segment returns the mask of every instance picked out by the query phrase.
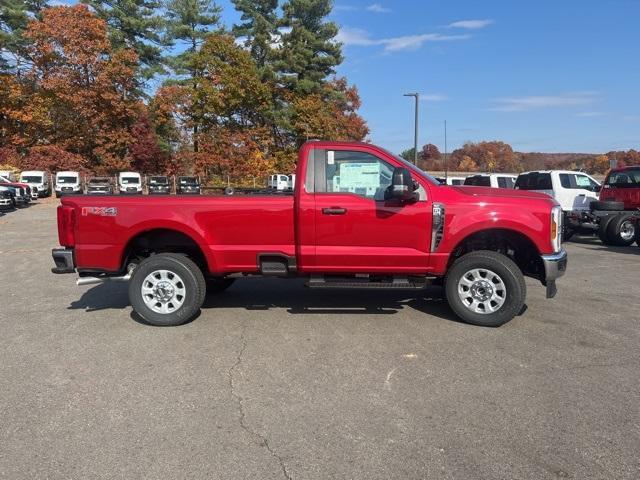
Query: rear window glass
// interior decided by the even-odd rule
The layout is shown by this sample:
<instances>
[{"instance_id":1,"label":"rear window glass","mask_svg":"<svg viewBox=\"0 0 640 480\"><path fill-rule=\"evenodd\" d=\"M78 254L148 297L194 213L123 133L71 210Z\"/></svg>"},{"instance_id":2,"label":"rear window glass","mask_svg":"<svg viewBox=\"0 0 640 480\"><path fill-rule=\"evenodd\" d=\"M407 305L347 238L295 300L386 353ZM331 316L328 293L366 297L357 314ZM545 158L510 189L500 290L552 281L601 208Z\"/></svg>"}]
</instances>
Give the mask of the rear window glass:
<instances>
[{"instance_id":1,"label":"rear window glass","mask_svg":"<svg viewBox=\"0 0 640 480\"><path fill-rule=\"evenodd\" d=\"M515 184L515 189L526 190L552 190L552 186L551 175L548 173L531 172L533 173L523 174L518 177Z\"/></svg>"},{"instance_id":2,"label":"rear window glass","mask_svg":"<svg viewBox=\"0 0 640 480\"><path fill-rule=\"evenodd\" d=\"M488 176L476 175L478 176L472 176L465 179L464 185L490 187L491 183L490 177Z\"/></svg>"},{"instance_id":3,"label":"rear window glass","mask_svg":"<svg viewBox=\"0 0 640 480\"><path fill-rule=\"evenodd\" d=\"M498 184L499 188L506 188L510 189L514 187L514 180L510 177L498 177Z\"/></svg>"},{"instance_id":4,"label":"rear window glass","mask_svg":"<svg viewBox=\"0 0 640 480\"><path fill-rule=\"evenodd\" d=\"M636 188L640 187L640 169L632 169L626 170L613 172L609 175L606 181L606 185L613 187L628 188Z\"/></svg>"}]
</instances>

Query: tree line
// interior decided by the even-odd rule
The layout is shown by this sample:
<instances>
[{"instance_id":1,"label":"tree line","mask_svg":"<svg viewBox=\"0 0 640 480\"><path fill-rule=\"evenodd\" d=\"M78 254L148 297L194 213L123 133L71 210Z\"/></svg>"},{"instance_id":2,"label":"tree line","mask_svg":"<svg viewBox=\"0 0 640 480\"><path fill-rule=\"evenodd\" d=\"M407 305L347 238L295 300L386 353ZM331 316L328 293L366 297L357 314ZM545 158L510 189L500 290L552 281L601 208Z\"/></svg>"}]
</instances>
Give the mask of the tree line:
<instances>
[{"instance_id":1,"label":"tree line","mask_svg":"<svg viewBox=\"0 0 640 480\"><path fill-rule=\"evenodd\" d=\"M604 174L610 169L611 163L620 166L640 165L640 152L632 149L627 151L612 151L605 154L553 154L516 152L509 144L501 141L485 141L476 143L468 142L445 157L435 144L427 143L418 153L418 166L422 169L428 171L443 171L447 169L451 171L470 172L505 172L516 173L530 170L553 169L581 170L594 174ZM400 155L408 161L414 161L414 148L403 151Z\"/></svg>"},{"instance_id":2,"label":"tree line","mask_svg":"<svg viewBox=\"0 0 640 480\"><path fill-rule=\"evenodd\" d=\"M196 173L202 175L263 176L276 171L289 172L294 167L298 145L311 138L363 141L370 130L358 112L360 101L357 89L334 72L343 59L336 24L326 19L331 11L331 0L231 0L242 20L228 28L221 23L221 8L212 0L87 0L75 6L49 6L46 0L3 0L0 10L0 163L23 169L76 170L106 174L131 169L151 173Z\"/></svg>"}]
</instances>

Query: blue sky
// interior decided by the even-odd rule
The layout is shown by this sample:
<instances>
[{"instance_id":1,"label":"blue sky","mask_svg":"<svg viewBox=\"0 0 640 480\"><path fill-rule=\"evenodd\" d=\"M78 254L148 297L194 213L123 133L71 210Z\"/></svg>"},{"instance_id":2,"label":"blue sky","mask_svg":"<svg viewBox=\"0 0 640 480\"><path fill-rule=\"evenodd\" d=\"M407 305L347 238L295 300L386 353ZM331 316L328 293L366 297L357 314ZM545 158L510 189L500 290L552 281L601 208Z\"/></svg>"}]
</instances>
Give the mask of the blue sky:
<instances>
[{"instance_id":1,"label":"blue sky","mask_svg":"<svg viewBox=\"0 0 640 480\"><path fill-rule=\"evenodd\" d=\"M419 145L431 142L444 149L444 119L448 122L449 151L468 141L501 139L521 151L564 152L599 152L640 147L640 0L336 0L331 19L339 24L345 62L337 70L359 88L363 104L360 112L369 123L373 142L397 152L413 145L413 99L402 97L403 93L418 91L422 95ZM221 0L224 22L229 26L239 18L229 0Z\"/></svg>"}]
</instances>

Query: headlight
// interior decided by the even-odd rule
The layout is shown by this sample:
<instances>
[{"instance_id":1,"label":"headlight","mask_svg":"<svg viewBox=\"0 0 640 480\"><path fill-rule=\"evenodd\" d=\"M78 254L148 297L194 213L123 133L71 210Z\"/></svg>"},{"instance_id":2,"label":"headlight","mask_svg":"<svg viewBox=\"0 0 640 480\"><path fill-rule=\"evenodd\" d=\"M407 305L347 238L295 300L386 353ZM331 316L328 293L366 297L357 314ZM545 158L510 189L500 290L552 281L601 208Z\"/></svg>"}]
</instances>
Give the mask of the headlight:
<instances>
[{"instance_id":1,"label":"headlight","mask_svg":"<svg viewBox=\"0 0 640 480\"><path fill-rule=\"evenodd\" d=\"M554 206L551 211L551 219L550 238L554 253L555 252L559 252L561 249L562 227L562 208L559 206Z\"/></svg>"}]
</instances>

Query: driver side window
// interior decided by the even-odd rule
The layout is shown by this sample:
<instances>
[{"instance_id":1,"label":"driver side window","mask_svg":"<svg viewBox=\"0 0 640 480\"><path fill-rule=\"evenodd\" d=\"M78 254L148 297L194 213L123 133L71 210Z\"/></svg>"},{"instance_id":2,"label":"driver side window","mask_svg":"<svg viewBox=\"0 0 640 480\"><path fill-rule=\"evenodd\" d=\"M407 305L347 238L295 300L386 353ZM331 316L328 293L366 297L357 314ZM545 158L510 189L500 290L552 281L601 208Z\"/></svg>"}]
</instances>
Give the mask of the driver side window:
<instances>
[{"instance_id":1,"label":"driver side window","mask_svg":"<svg viewBox=\"0 0 640 480\"><path fill-rule=\"evenodd\" d=\"M392 182L394 167L388 163L369 153L356 151L326 150L325 175L327 193L350 193L378 201L383 201L385 197L385 192Z\"/></svg>"}]
</instances>

